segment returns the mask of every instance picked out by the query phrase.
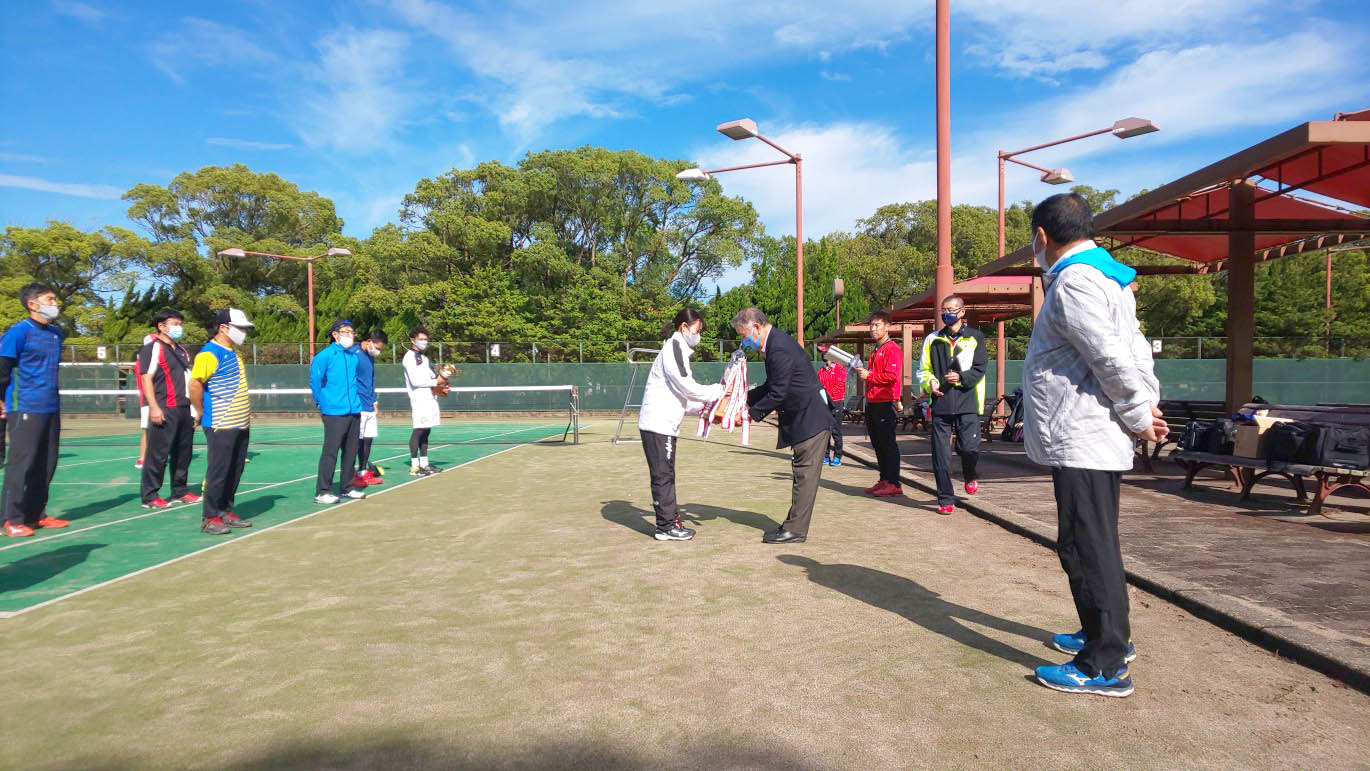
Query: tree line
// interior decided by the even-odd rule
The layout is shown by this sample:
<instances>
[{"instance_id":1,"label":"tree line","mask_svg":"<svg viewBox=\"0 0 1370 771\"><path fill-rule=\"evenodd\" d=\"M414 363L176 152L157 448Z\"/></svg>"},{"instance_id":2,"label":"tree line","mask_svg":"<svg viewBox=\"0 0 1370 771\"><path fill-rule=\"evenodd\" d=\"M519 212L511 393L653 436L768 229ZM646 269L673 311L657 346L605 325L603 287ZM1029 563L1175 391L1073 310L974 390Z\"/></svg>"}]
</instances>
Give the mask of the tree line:
<instances>
[{"instance_id":1,"label":"tree line","mask_svg":"<svg viewBox=\"0 0 1370 771\"><path fill-rule=\"evenodd\" d=\"M620 357L622 340L658 340L664 325L682 304L702 309L710 325L705 338L734 339L728 320L739 308L756 304L785 329L796 328L795 239L768 236L750 202L725 194L718 181L686 182L674 177L691 163L584 146L529 154L513 166L491 161L418 181L392 221L362 239L348 237L332 201L280 177L238 165L183 172L164 185L139 184L125 193L128 221L88 232L58 221L41 228L7 227L0 241L0 323L9 325L24 315L15 293L25 282L42 281L57 288L72 343L137 343L155 309L168 305L186 314L188 340L202 340L211 312L229 305L243 308L257 325L255 342L295 342L307 340L306 267L296 261L219 256L227 248L301 256L319 255L336 246L352 253L315 262L316 317L321 343L331 320L342 317L403 339L410 327L423 323L435 339L469 341L589 341L587 360ZM930 287L936 260L935 201L887 204L844 230L805 243L805 329L811 339L836 329L833 277L845 279L842 319L848 323ZM1332 314L1325 314L1322 251L1261 264L1257 270L1257 336L1310 338L1329 335L1356 340L1362 356L1370 338L1370 281L1364 249L1336 254ZM1137 296L1144 331L1153 336L1222 336L1225 316L1225 274L1144 277ZM997 213L988 207L959 205L952 210L953 264L958 281L997 256ZM1022 201L1006 210L1006 242L1010 251L1028 243L1032 203ZM725 270L749 265L750 280L726 291L708 290ZM1114 204L1119 191L1079 187L1098 212ZM1021 318L1007 325L1010 336L1028 336L1031 321ZM1133 265L1166 259L1133 252L1121 256Z\"/></svg>"}]
</instances>

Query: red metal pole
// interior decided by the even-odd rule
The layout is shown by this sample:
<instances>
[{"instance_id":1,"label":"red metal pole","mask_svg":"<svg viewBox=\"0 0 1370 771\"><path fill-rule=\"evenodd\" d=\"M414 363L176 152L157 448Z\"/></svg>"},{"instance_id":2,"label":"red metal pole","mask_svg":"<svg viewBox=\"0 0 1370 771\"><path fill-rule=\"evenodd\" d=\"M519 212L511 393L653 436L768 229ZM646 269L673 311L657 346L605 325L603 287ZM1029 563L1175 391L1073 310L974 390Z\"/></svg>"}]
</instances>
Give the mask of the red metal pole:
<instances>
[{"instance_id":1,"label":"red metal pole","mask_svg":"<svg viewBox=\"0 0 1370 771\"><path fill-rule=\"evenodd\" d=\"M805 345L804 324L804 273L803 250L804 245L802 227L802 155L795 155L794 159L796 175L796 256L797 292L797 340L801 347Z\"/></svg>"},{"instance_id":2,"label":"red metal pole","mask_svg":"<svg viewBox=\"0 0 1370 771\"><path fill-rule=\"evenodd\" d=\"M1006 249L1005 240L1005 204L1004 200L1005 168L1003 154L1001 150L998 159L998 257L1002 258L1005 254Z\"/></svg>"},{"instance_id":3,"label":"red metal pole","mask_svg":"<svg viewBox=\"0 0 1370 771\"><path fill-rule=\"evenodd\" d=\"M316 338L315 321L314 291L313 272L313 259L307 262L307 292L309 321L308 326L308 330L310 341L310 346L311 360L315 353Z\"/></svg>"},{"instance_id":4,"label":"red metal pole","mask_svg":"<svg viewBox=\"0 0 1370 771\"><path fill-rule=\"evenodd\" d=\"M945 297L952 293L954 274L951 259L951 199L950 152L949 0L936 0L936 133L937 155L937 264L935 278L936 307L940 308Z\"/></svg>"},{"instance_id":5,"label":"red metal pole","mask_svg":"<svg viewBox=\"0 0 1370 771\"><path fill-rule=\"evenodd\" d=\"M1006 364L1006 352L1005 323L1000 319L997 324L996 367L996 401L997 405L996 412L1003 415L1006 411L1002 400L1006 392L1005 382Z\"/></svg>"}]
</instances>

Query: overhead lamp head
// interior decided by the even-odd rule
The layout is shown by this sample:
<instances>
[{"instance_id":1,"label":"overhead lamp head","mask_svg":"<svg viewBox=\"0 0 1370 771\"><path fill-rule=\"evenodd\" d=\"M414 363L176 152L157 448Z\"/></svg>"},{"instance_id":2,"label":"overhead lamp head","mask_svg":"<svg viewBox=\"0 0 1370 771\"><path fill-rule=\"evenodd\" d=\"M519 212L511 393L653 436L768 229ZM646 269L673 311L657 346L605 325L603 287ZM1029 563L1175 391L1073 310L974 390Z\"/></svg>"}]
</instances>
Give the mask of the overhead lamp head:
<instances>
[{"instance_id":1,"label":"overhead lamp head","mask_svg":"<svg viewBox=\"0 0 1370 771\"><path fill-rule=\"evenodd\" d=\"M348 249L335 247L327 250L327 256L351 256L352 253Z\"/></svg>"},{"instance_id":2,"label":"overhead lamp head","mask_svg":"<svg viewBox=\"0 0 1370 771\"><path fill-rule=\"evenodd\" d=\"M843 298L845 294L845 289L843 279L839 277L834 279L833 289L834 299L839 300Z\"/></svg>"},{"instance_id":3,"label":"overhead lamp head","mask_svg":"<svg viewBox=\"0 0 1370 771\"><path fill-rule=\"evenodd\" d=\"M1112 130L1113 135L1121 139L1129 138L1140 135L1159 131L1159 127L1153 121L1135 117L1130 117L1116 121Z\"/></svg>"},{"instance_id":4,"label":"overhead lamp head","mask_svg":"<svg viewBox=\"0 0 1370 771\"><path fill-rule=\"evenodd\" d=\"M747 118L720 124L715 129L734 140L738 140L757 137L759 133L757 126L754 120Z\"/></svg>"},{"instance_id":5,"label":"overhead lamp head","mask_svg":"<svg viewBox=\"0 0 1370 771\"><path fill-rule=\"evenodd\" d=\"M1073 182L1074 178L1070 171L1066 168L1057 168L1043 174L1040 181L1048 184L1057 185Z\"/></svg>"},{"instance_id":6,"label":"overhead lamp head","mask_svg":"<svg viewBox=\"0 0 1370 771\"><path fill-rule=\"evenodd\" d=\"M703 181L709 179L710 175L706 172L698 168L690 168L679 172L675 175L677 179L687 181Z\"/></svg>"},{"instance_id":7,"label":"overhead lamp head","mask_svg":"<svg viewBox=\"0 0 1370 771\"><path fill-rule=\"evenodd\" d=\"M240 248L235 247L222 250L217 253L220 256L241 258L246 256L245 251Z\"/></svg>"}]
</instances>

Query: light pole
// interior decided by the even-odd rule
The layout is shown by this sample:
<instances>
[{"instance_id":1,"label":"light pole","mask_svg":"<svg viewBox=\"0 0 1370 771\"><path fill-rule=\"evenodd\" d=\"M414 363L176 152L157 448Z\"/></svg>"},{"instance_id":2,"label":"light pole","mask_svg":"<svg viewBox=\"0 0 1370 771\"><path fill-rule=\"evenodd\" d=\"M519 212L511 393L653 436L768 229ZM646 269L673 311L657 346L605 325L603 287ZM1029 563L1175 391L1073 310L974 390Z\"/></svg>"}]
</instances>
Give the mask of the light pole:
<instances>
[{"instance_id":1,"label":"light pole","mask_svg":"<svg viewBox=\"0 0 1370 771\"><path fill-rule=\"evenodd\" d=\"M802 209L802 155L788 151L771 140L759 134L755 121L746 118L717 125L716 130L734 140L756 138L787 156L785 160L705 170L697 168L686 169L676 175L677 180L698 181L707 179L713 174L745 169L788 164L795 165L796 222L797 340L802 347L804 343L804 287Z\"/></svg>"},{"instance_id":2,"label":"light pole","mask_svg":"<svg viewBox=\"0 0 1370 771\"><path fill-rule=\"evenodd\" d=\"M331 248L321 255L302 257L244 250L240 248L234 247L218 251L219 256L240 258L248 256L266 257L307 263L307 286L308 328L311 358L315 352L315 325L313 265L316 260L329 256L351 256L351 251L343 248Z\"/></svg>"}]
</instances>

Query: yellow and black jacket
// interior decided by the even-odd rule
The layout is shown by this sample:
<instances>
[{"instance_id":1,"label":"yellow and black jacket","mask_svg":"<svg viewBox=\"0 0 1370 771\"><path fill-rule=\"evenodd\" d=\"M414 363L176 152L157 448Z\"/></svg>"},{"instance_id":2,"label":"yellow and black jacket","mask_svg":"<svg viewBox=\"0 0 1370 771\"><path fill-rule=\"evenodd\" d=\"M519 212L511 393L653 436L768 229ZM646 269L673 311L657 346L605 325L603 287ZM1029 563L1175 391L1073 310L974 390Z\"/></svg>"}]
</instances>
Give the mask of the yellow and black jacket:
<instances>
[{"instance_id":1,"label":"yellow and black jacket","mask_svg":"<svg viewBox=\"0 0 1370 771\"><path fill-rule=\"evenodd\" d=\"M984 410L985 376L987 365L987 355L984 337L978 330L964 324L955 336L945 327L927 336L923 342L918 374L920 389L931 396L932 412L936 415L949 415L970 413L982 414ZM955 385L946 382L946 374L953 369L960 374L960 383ZM941 397L932 394L934 387L942 391Z\"/></svg>"}]
</instances>

